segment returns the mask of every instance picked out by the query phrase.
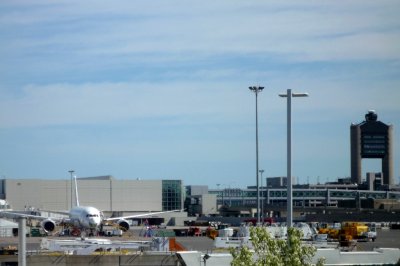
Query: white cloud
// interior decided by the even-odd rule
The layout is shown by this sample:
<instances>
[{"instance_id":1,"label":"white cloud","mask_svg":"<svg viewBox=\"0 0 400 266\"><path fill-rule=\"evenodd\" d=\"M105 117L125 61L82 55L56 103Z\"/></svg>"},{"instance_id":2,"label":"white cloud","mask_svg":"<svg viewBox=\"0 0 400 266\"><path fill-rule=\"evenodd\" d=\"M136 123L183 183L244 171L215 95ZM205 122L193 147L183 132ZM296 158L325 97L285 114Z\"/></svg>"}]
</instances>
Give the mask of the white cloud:
<instances>
[{"instance_id":1,"label":"white cloud","mask_svg":"<svg viewBox=\"0 0 400 266\"><path fill-rule=\"evenodd\" d=\"M21 24L38 33L36 37L26 32L19 37L9 40L10 45L22 49L45 49L74 53L85 57L91 54L112 56L147 53L158 54L186 54L197 53L199 58L203 54L233 53L237 54L260 53L274 54L286 57L296 61L374 59L399 59L400 52L399 23L397 15L400 8L396 2L352 1L345 4L338 2L287 2L245 3L228 1L190 4L180 1L171 2L155 1L144 3L122 1L120 4L71 2L67 1L59 5L49 2L48 6L39 8L21 8L2 16L1 23L18 29Z\"/></svg>"}]
</instances>

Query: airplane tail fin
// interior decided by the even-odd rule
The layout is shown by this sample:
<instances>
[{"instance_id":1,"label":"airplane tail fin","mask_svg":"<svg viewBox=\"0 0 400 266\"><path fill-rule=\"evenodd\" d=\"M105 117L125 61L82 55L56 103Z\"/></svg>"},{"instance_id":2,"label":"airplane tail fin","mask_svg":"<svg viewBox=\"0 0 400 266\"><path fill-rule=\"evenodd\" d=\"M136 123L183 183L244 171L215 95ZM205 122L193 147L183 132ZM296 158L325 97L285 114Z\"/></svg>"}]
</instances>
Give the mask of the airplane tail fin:
<instances>
[{"instance_id":1,"label":"airplane tail fin","mask_svg":"<svg viewBox=\"0 0 400 266\"><path fill-rule=\"evenodd\" d=\"M74 176L75 186L75 190L76 206L79 206L79 202L78 191L77 182L77 178L75 174Z\"/></svg>"}]
</instances>

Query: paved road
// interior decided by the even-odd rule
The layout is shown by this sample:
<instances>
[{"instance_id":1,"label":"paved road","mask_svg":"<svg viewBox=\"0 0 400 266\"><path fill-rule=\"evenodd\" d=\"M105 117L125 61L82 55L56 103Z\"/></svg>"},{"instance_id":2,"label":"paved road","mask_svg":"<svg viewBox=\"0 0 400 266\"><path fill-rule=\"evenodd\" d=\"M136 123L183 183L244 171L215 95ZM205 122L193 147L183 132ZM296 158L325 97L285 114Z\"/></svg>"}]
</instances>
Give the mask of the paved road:
<instances>
[{"instance_id":1,"label":"paved road","mask_svg":"<svg viewBox=\"0 0 400 266\"><path fill-rule=\"evenodd\" d=\"M400 248L400 230L380 230L378 229L377 233L377 237L376 241L372 242L357 242L357 251L368 251L378 247L383 248ZM213 246L213 243L211 239L204 237L180 237L175 239L189 250L197 250L204 251L211 250Z\"/></svg>"}]
</instances>

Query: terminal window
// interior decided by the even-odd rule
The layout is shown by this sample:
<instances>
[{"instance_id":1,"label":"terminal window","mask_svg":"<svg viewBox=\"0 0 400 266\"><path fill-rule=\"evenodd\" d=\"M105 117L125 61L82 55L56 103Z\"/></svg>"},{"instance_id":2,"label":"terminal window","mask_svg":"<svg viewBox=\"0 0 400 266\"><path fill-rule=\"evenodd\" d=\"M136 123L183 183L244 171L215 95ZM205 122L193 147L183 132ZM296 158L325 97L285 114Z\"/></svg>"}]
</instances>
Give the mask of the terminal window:
<instances>
[{"instance_id":1,"label":"terminal window","mask_svg":"<svg viewBox=\"0 0 400 266\"><path fill-rule=\"evenodd\" d=\"M182 209L182 184L181 180L163 180L162 183L162 205L163 211L176 210Z\"/></svg>"},{"instance_id":2,"label":"terminal window","mask_svg":"<svg viewBox=\"0 0 400 266\"><path fill-rule=\"evenodd\" d=\"M387 151L387 139L385 135L363 134L362 137L362 155L367 158L369 157L373 158L380 157L386 156L385 155Z\"/></svg>"}]
</instances>

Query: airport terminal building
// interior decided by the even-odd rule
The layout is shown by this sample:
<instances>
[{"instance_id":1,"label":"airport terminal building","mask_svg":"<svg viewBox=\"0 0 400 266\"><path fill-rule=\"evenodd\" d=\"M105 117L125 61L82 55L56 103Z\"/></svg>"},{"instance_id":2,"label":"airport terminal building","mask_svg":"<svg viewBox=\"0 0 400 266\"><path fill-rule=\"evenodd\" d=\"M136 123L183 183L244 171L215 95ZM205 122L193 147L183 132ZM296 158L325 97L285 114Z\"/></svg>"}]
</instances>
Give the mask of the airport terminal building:
<instances>
[{"instance_id":1,"label":"airport terminal building","mask_svg":"<svg viewBox=\"0 0 400 266\"><path fill-rule=\"evenodd\" d=\"M136 212L156 212L183 209L184 193L181 180L118 180L111 176L101 176L97 177L81 178L77 179L80 206L93 206L105 212L117 213ZM63 211L68 210L75 205L75 187L71 185L71 180L47 179L2 179L0 182L0 199L6 200L14 210L26 210L30 209L49 210L56 210Z\"/></svg>"},{"instance_id":2,"label":"airport terminal building","mask_svg":"<svg viewBox=\"0 0 400 266\"><path fill-rule=\"evenodd\" d=\"M250 186L244 189L238 188L226 188L210 189L206 186L186 186L184 189L182 180L118 180L111 176L97 176L99 177L78 178L79 201L81 206L93 206L104 212L106 216L121 216L149 212L158 212L185 209L185 212L161 215L166 219L173 218L173 224L182 224L187 218L187 214L193 217L216 216L220 215L225 216L255 217L257 212L257 190L255 186ZM295 185L293 191L293 205L295 209L301 209L300 213L304 213L307 208L315 210L328 208L343 209L379 209L391 212L400 210L400 190L388 190L386 186L382 186L382 179L380 174L370 173L367 177L366 187L362 188L356 184L342 182L317 185ZM9 203L13 210L39 211L45 211L49 210L62 211L68 210L75 205L75 187L71 185L71 179L1 179L0 184L0 198ZM285 177L274 177L265 179L267 186L260 187L260 198L263 215L284 217L286 213L287 191Z\"/></svg>"}]
</instances>

